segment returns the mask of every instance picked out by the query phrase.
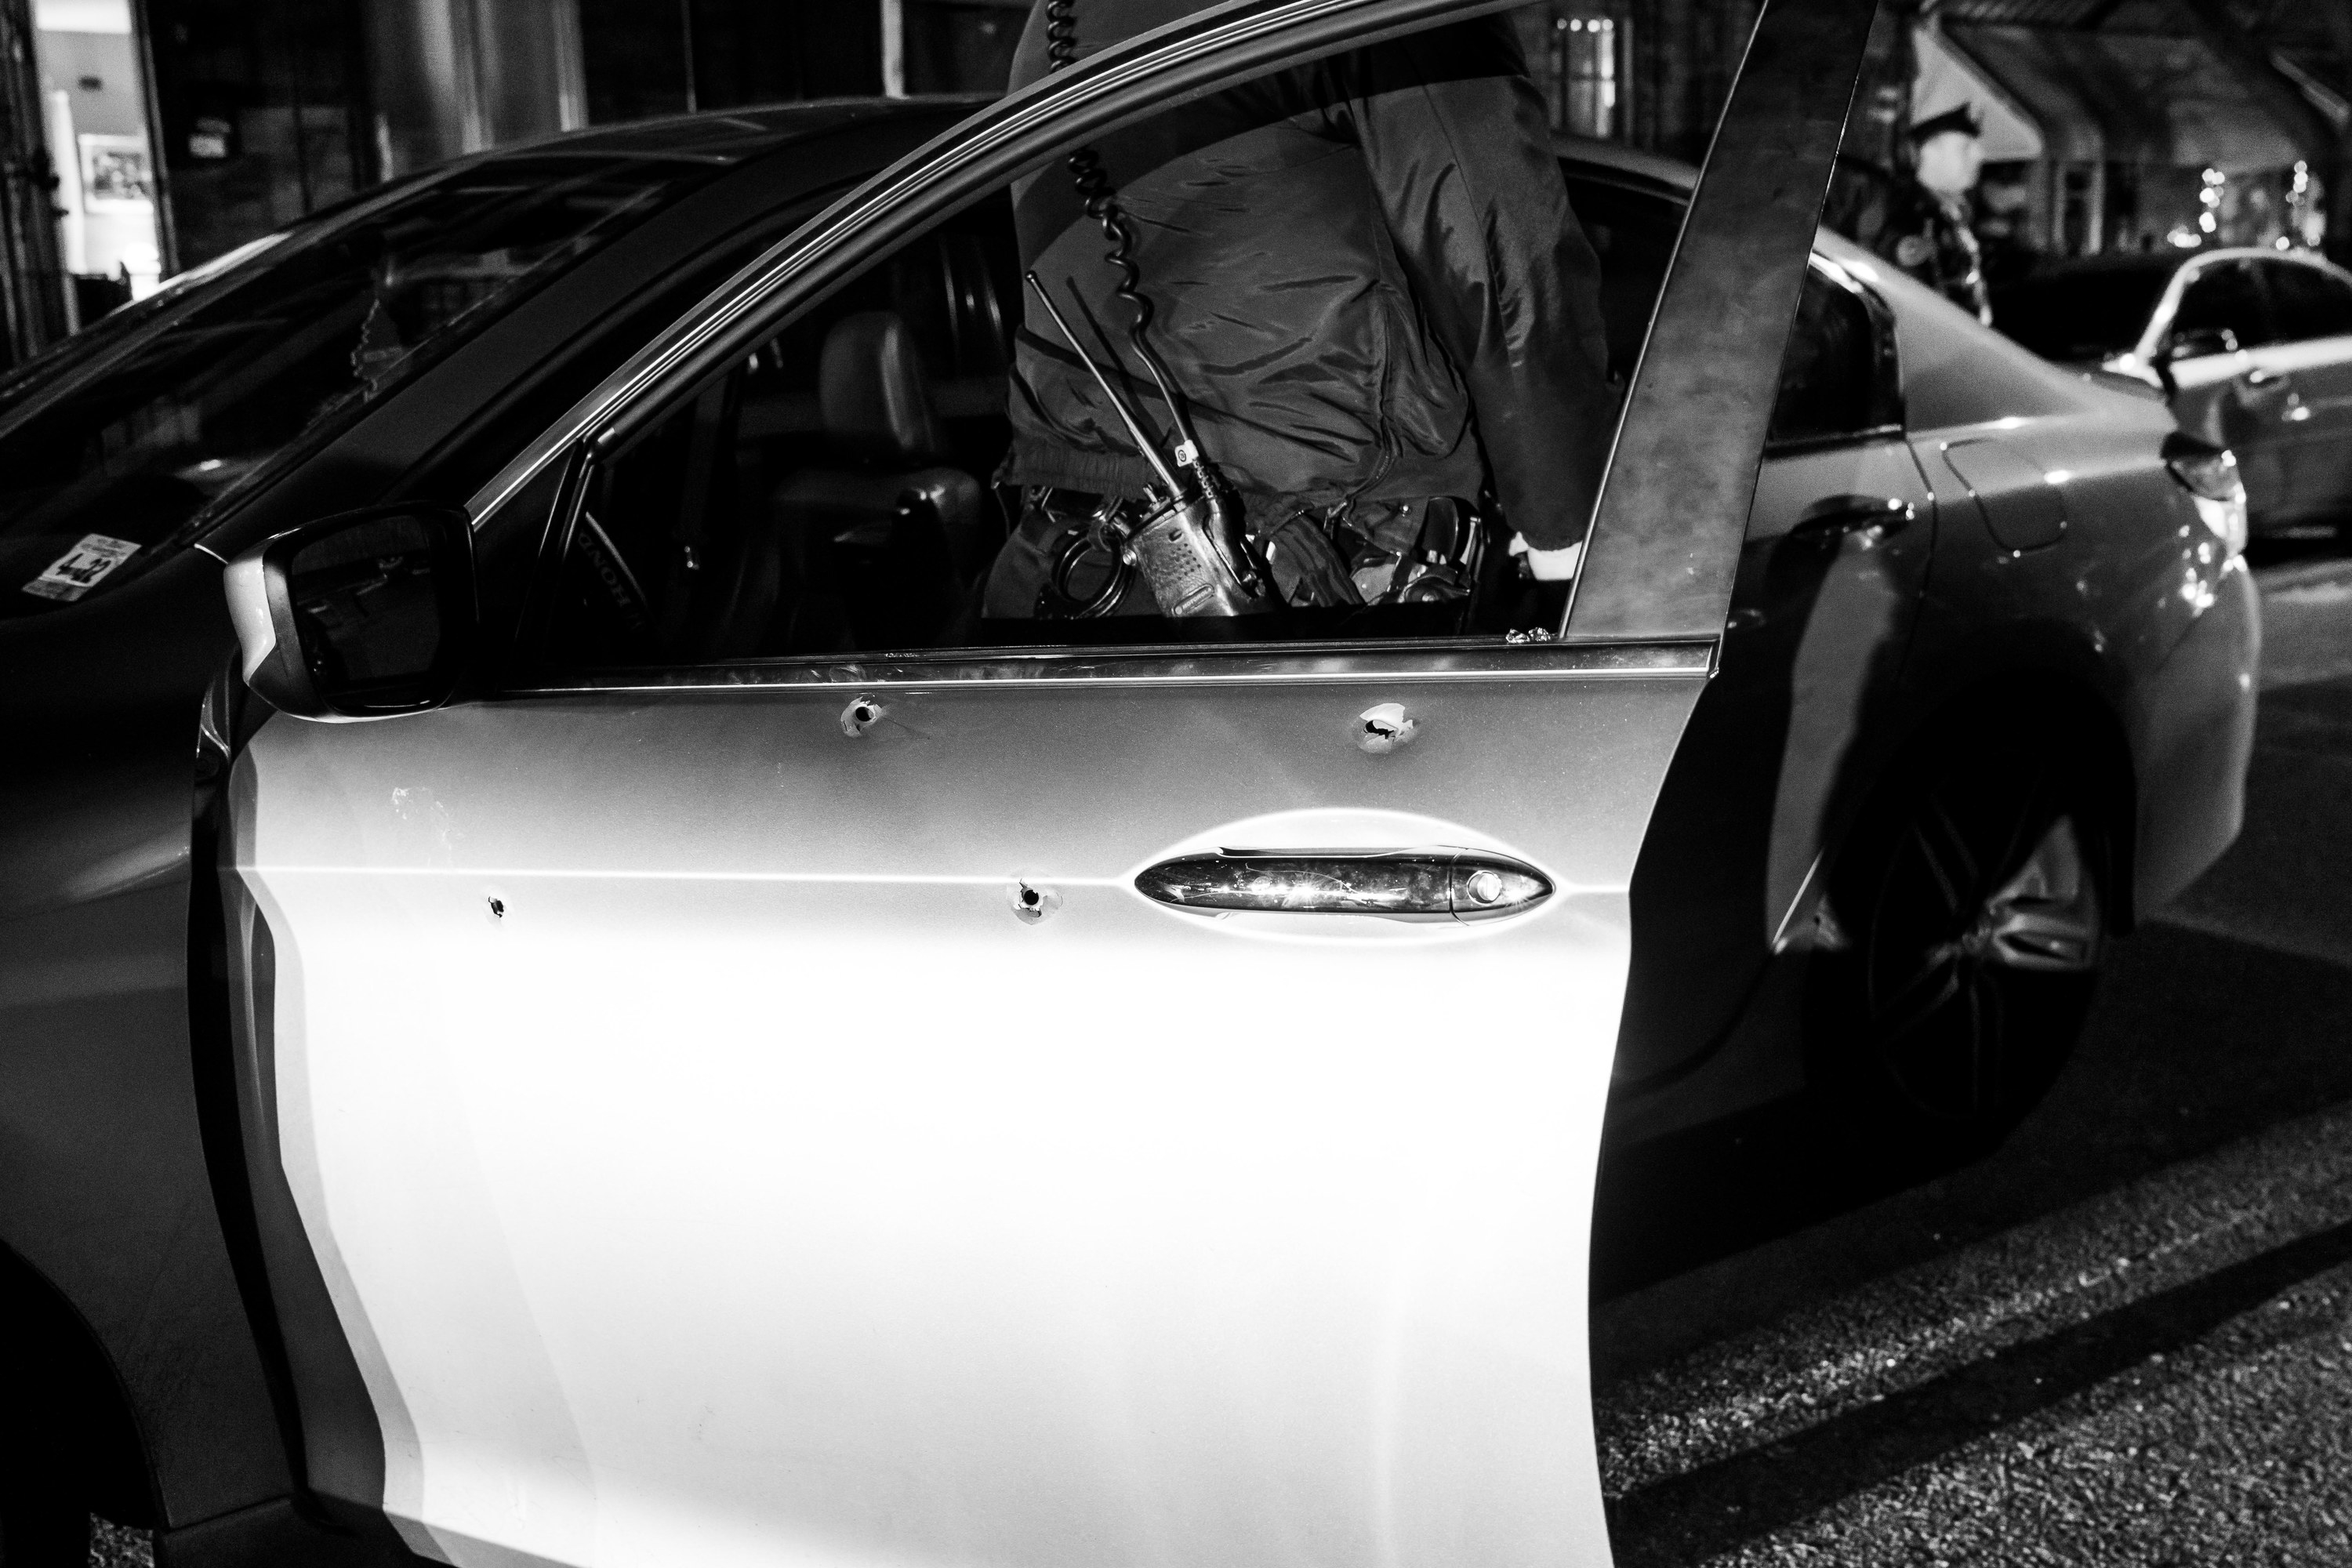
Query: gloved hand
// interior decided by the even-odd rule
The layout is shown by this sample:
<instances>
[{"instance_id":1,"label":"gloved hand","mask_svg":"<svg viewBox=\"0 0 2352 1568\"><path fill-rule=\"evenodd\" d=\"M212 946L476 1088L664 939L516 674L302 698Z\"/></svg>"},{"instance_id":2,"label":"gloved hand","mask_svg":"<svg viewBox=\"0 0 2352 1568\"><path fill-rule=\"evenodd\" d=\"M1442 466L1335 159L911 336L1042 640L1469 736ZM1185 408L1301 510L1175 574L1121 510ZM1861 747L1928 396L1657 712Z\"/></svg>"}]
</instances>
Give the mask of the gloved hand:
<instances>
[{"instance_id":1,"label":"gloved hand","mask_svg":"<svg viewBox=\"0 0 2352 1568\"><path fill-rule=\"evenodd\" d=\"M1550 582L1573 580L1579 571L1583 545L1581 542L1556 550L1540 550L1530 546L1522 536L1515 534L1509 548L1511 553L1524 558L1533 577L1538 581Z\"/></svg>"}]
</instances>

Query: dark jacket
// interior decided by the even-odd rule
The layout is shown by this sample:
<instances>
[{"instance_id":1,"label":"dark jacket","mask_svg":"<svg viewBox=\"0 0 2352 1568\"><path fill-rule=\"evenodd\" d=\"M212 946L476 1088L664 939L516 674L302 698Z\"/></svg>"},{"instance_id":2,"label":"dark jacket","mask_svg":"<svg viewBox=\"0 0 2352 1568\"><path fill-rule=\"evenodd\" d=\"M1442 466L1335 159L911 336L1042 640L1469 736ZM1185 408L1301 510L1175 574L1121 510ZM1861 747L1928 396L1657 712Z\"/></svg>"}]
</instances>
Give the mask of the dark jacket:
<instances>
[{"instance_id":1,"label":"dark jacket","mask_svg":"<svg viewBox=\"0 0 2352 1568\"><path fill-rule=\"evenodd\" d=\"M1203 446L1251 500L1253 508L1478 494L1487 470L1509 521L1540 547L1559 547L1583 537L1604 458L1615 398L1607 385L1596 257L1570 209L1546 123L1507 20L1489 17L1276 73L1104 137L1096 149L1137 234L1135 259L1156 315L1150 333L1192 408ZM1135 494L1150 477L1106 403L1033 298L1017 345L1006 481ZM1068 167L1058 162L1014 187L1022 255L1071 315L1068 279L1121 349L1128 319L1099 226L1082 214ZM1181 0L1076 0L1080 57L1190 10ZM1044 75L1047 55L1043 5L1032 14L1013 62L1015 88ZM1160 409L1131 358L1129 383L1150 416Z\"/></svg>"}]
</instances>

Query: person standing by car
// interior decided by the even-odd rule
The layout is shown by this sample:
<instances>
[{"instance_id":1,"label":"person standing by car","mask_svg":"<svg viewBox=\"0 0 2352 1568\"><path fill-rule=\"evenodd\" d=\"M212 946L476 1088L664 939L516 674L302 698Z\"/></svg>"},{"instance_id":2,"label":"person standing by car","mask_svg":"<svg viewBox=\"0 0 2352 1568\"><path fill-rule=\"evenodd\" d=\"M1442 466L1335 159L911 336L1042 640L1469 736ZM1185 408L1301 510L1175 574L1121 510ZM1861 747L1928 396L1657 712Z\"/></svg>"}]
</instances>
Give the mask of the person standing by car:
<instances>
[{"instance_id":1,"label":"person standing by car","mask_svg":"<svg viewBox=\"0 0 2352 1568\"><path fill-rule=\"evenodd\" d=\"M1014 189L1022 260L1088 342L1087 353L1125 380L1150 418L1170 414L1141 356L1156 352L1208 455L1230 480L1286 604L1370 604L1402 597L1433 555L1431 525L1467 514L1489 489L1540 578L1572 575L1602 474L1614 395L1608 384L1597 258L1570 208L1537 93L1507 20L1490 17L1297 68L1163 114L1027 178ZM993 619L1055 613L1046 592L1056 552L1102 516L1139 508L1153 473L1085 364L1032 297L1013 368L1012 446L998 479L1022 492L1021 519L989 578L984 612ZM1049 0L1034 11L1013 60L1013 88L1184 14L1182 0ZM1140 592L1125 595L1113 613L1152 613Z\"/></svg>"},{"instance_id":2,"label":"person standing by car","mask_svg":"<svg viewBox=\"0 0 2352 1568\"><path fill-rule=\"evenodd\" d=\"M1905 271L1990 325L1991 317L1979 244L1972 226L1971 196L1982 170L1981 118L1971 105L1964 104L1916 121L1907 133L1916 155L1910 178L1898 179L1887 231L1878 249Z\"/></svg>"},{"instance_id":3,"label":"person standing by car","mask_svg":"<svg viewBox=\"0 0 2352 1568\"><path fill-rule=\"evenodd\" d=\"M1972 193L1981 172L1980 116L1966 103L1916 121L1905 136L1914 153L1906 170L1841 153L1823 216L1825 226L1874 252L1989 326L1992 321L1980 244L1972 226Z\"/></svg>"}]
</instances>

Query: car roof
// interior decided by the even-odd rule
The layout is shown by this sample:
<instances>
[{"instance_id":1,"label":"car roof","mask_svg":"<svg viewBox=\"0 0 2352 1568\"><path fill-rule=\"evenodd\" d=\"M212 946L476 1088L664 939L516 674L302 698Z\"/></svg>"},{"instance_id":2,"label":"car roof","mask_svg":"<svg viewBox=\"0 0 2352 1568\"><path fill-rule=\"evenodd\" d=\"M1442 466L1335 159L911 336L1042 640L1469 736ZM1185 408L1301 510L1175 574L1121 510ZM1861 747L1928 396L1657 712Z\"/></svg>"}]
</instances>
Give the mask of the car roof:
<instances>
[{"instance_id":1,"label":"car roof","mask_svg":"<svg viewBox=\"0 0 2352 1568\"><path fill-rule=\"evenodd\" d=\"M612 155L691 155L705 150L732 152L747 140L782 143L824 133L850 123L898 118L933 118L944 111L971 112L993 100L988 94L916 95L901 98L847 97L701 111L572 132L502 145L481 157L558 150ZM1555 152L1588 171L1687 197L1696 187L1699 170L1685 162L1605 140L1559 132L1552 137Z\"/></svg>"},{"instance_id":2,"label":"car roof","mask_svg":"<svg viewBox=\"0 0 2352 1568\"><path fill-rule=\"evenodd\" d=\"M601 155L688 156L715 153L722 155L803 140L853 124L908 118L937 118L943 112L970 112L992 100L985 95L919 95L902 98L844 97L701 111L575 131L506 144L480 156L491 158L524 153L571 152Z\"/></svg>"}]
</instances>

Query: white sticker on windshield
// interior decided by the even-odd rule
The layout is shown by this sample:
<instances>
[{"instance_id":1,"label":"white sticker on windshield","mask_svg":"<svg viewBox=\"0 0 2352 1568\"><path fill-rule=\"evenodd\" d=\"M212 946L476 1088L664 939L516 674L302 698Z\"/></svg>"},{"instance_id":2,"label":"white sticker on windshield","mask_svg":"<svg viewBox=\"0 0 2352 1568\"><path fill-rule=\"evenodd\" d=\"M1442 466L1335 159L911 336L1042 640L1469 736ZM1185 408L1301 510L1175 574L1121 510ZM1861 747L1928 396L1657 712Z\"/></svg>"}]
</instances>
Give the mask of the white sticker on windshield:
<instances>
[{"instance_id":1,"label":"white sticker on windshield","mask_svg":"<svg viewBox=\"0 0 2352 1568\"><path fill-rule=\"evenodd\" d=\"M74 547L49 566L37 577L26 584L23 591L41 597L63 601L77 600L136 552L140 546L135 543L96 533L84 536Z\"/></svg>"}]
</instances>

